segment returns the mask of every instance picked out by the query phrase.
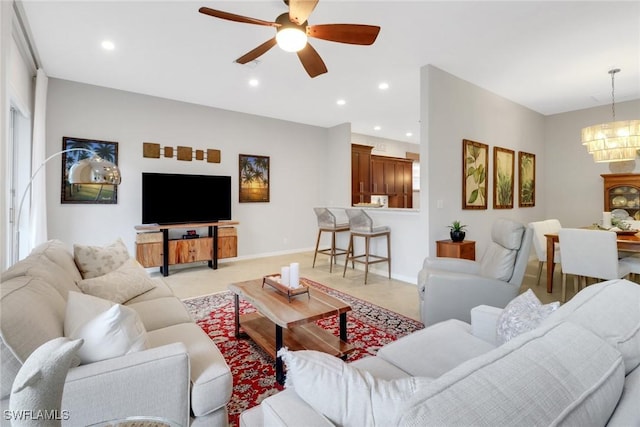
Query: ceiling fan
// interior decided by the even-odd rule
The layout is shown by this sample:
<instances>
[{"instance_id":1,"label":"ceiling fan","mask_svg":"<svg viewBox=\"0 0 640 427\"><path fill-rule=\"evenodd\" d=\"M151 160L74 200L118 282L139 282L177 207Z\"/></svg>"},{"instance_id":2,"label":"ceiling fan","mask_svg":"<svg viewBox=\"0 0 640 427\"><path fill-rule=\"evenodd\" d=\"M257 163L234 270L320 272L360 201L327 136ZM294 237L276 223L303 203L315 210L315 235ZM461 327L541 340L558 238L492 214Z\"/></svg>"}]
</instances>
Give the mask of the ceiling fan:
<instances>
[{"instance_id":1,"label":"ceiling fan","mask_svg":"<svg viewBox=\"0 0 640 427\"><path fill-rule=\"evenodd\" d=\"M374 43L380 30L379 26L356 24L331 24L309 25L307 20L317 4L319 0L283 0L289 7L289 12L280 15L272 22L243 16L206 7L201 7L198 12L214 17L236 22L275 27L277 32L275 36L237 59L236 63L245 64L258 58L277 44L285 51L296 52L304 68L312 78L327 72L327 68L319 54L307 41L307 37L311 37L336 42L358 45L370 45Z\"/></svg>"}]
</instances>

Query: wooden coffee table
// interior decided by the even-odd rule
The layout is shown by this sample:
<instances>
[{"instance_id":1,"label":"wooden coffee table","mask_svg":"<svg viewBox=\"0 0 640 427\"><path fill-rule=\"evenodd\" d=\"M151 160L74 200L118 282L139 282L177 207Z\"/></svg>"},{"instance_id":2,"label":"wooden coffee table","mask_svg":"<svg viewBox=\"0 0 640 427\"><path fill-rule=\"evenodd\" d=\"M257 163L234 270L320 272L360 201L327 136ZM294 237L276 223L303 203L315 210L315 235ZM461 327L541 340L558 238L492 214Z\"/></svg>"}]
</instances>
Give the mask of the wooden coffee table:
<instances>
[{"instance_id":1,"label":"wooden coffee table","mask_svg":"<svg viewBox=\"0 0 640 427\"><path fill-rule=\"evenodd\" d=\"M345 358L354 348L347 343L347 312L352 309L348 304L319 290L312 288L306 293L295 296L289 302L289 298L268 285L263 285L262 278L228 285L234 294L235 310L235 337L243 337L240 331L240 326L249 337L275 359L276 379L280 384L284 383L283 362L276 352L284 346L291 350L311 349L328 353L338 357ZM316 325L313 321L337 314L339 318L340 336L336 336ZM243 315L239 314L239 297L249 302L256 308L257 312ZM308 279L300 278L301 283L305 283Z\"/></svg>"}]
</instances>

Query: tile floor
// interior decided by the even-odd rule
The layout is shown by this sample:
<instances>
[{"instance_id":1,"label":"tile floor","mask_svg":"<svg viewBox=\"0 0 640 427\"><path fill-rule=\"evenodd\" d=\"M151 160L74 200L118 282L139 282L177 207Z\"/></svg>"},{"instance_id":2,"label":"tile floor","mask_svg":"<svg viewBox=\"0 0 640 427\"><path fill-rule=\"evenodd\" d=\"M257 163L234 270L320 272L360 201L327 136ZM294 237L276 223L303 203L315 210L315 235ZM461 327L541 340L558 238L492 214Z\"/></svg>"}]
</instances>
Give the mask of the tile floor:
<instances>
[{"instance_id":1,"label":"tile floor","mask_svg":"<svg viewBox=\"0 0 640 427\"><path fill-rule=\"evenodd\" d=\"M311 268L313 261L313 252L304 252L285 255L245 260L220 261L217 270L209 269L206 264L198 265L178 266L169 270L171 274L164 279L178 297L185 298L225 291L229 283L257 278L279 272L281 266L297 261L300 265L300 275L346 293L397 312L414 319L420 320L417 290L415 285L395 280L390 280L385 276L370 273L367 286L363 284L364 271L347 269L346 278L342 277L343 263L340 259L338 265L334 265L333 272L329 272L329 257L319 254L315 268ZM561 275L557 268L554 277L554 291L550 295L546 291L546 271L543 270L540 286L535 286L538 261L532 259L529 263L522 286L521 291L531 288L543 303L560 300L561 290ZM573 281L568 281L567 299L573 295ZM157 270L152 272L152 276L161 277Z\"/></svg>"}]
</instances>

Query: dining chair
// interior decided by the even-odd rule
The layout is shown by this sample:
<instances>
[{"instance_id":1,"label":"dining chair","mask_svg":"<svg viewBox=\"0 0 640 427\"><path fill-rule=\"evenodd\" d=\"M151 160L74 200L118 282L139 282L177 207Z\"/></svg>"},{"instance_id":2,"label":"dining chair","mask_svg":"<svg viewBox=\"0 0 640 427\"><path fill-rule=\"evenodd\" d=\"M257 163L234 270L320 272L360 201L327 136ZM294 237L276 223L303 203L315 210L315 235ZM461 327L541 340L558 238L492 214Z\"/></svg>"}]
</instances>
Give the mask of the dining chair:
<instances>
[{"instance_id":1,"label":"dining chair","mask_svg":"<svg viewBox=\"0 0 640 427\"><path fill-rule=\"evenodd\" d=\"M560 252L562 260L562 302L566 302L566 287L567 275L574 275L574 291L577 292L586 282L587 277L603 280L622 279L634 270L640 271L640 261L627 258L620 260L618 255L617 236L615 232L597 230L566 228L559 229Z\"/></svg>"},{"instance_id":2,"label":"dining chair","mask_svg":"<svg viewBox=\"0 0 640 427\"><path fill-rule=\"evenodd\" d=\"M538 221L529 223L529 227L533 229L533 242L536 255L539 261L538 266L536 285L540 285L540 280L543 267L547 260L547 241L545 234L557 233L562 228L558 219L549 219L548 220ZM560 253L559 246L557 243L554 248L554 264L560 264Z\"/></svg>"}]
</instances>

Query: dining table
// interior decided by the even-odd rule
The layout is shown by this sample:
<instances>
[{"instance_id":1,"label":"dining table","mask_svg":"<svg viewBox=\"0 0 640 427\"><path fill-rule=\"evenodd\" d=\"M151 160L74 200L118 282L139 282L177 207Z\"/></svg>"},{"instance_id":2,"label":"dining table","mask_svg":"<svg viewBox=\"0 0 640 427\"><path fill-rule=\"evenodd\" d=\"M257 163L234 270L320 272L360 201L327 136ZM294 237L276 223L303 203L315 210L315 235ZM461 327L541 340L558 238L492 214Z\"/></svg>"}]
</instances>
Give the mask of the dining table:
<instances>
[{"instance_id":1,"label":"dining table","mask_svg":"<svg viewBox=\"0 0 640 427\"><path fill-rule=\"evenodd\" d=\"M554 258L555 244L560 242L558 233L549 233L545 234L547 247L547 292L550 293L553 291L553 277L555 265ZM631 252L635 252L640 253L640 231L634 230L632 231L625 231L617 232L617 243L618 251ZM587 228L597 230L593 227L582 227Z\"/></svg>"}]
</instances>

